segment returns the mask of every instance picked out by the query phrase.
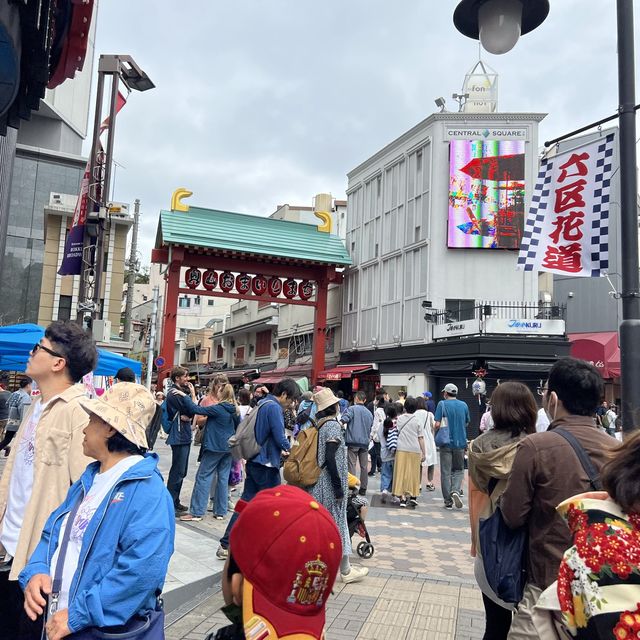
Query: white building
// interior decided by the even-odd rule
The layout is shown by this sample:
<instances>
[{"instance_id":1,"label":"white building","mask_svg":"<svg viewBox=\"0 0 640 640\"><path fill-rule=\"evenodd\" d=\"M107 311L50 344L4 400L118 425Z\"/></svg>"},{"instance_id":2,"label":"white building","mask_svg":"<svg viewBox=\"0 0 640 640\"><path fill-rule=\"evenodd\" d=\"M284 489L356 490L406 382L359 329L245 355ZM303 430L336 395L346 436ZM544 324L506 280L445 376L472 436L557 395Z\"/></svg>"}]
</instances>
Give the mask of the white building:
<instances>
[{"instance_id":1,"label":"white building","mask_svg":"<svg viewBox=\"0 0 640 640\"><path fill-rule=\"evenodd\" d=\"M512 377L522 370L513 358L529 362L528 373L543 372L558 350L556 337L529 339L531 333L565 333L544 322L514 343L497 318L538 317L538 275L516 270L517 251L498 247L518 248L519 242L513 223L527 212L537 172L538 125L545 115L521 113L442 113L429 116L348 173L348 206L346 244L354 263L347 271L343 294L342 363L377 363L381 382L384 387L403 388L415 395L430 388L435 396L442 381L454 381L466 389L474 379L473 370L485 366L492 374L502 369L504 377ZM510 156L491 176L484 174L482 180L465 176L479 165L498 162L491 156ZM494 301L509 301L529 307L503 309ZM465 338L440 341L451 335ZM425 321L425 310L429 313L431 322Z\"/></svg>"}]
</instances>

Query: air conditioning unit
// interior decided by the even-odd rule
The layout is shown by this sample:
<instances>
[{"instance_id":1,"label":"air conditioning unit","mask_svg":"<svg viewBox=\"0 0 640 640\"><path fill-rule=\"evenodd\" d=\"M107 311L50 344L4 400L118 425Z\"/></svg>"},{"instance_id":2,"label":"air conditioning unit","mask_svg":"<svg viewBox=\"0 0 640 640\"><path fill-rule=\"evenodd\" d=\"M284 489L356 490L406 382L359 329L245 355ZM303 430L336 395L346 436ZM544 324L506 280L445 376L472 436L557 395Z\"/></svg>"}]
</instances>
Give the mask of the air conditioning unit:
<instances>
[{"instance_id":1,"label":"air conditioning unit","mask_svg":"<svg viewBox=\"0 0 640 640\"><path fill-rule=\"evenodd\" d=\"M107 320L94 320L92 326L92 335L95 341L100 342L109 342L111 335L111 321Z\"/></svg>"}]
</instances>

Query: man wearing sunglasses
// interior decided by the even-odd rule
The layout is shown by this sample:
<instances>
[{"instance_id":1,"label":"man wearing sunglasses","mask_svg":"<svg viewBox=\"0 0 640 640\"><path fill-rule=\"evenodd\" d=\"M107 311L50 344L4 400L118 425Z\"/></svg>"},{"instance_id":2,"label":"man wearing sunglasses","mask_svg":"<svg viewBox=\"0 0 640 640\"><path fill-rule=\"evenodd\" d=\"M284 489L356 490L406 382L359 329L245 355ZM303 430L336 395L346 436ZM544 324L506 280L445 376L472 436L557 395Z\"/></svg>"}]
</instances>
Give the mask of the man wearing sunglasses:
<instances>
[{"instance_id":1,"label":"man wearing sunglasses","mask_svg":"<svg viewBox=\"0 0 640 640\"><path fill-rule=\"evenodd\" d=\"M32 348L25 373L36 382L41 394L31 404L20 425L0 481L0 640L41 638L42 620L30 621L23 610L24 598L17 579L38 542L47 518L63 501L71 484L78 479L91 460L83 455L83 431L88 422L88 415L77 402L85 396L83 385L77 384L97 363L97 351L91 337L76 323L56 321L47 328L43 338Z\"/></svg>"}]
</instances>

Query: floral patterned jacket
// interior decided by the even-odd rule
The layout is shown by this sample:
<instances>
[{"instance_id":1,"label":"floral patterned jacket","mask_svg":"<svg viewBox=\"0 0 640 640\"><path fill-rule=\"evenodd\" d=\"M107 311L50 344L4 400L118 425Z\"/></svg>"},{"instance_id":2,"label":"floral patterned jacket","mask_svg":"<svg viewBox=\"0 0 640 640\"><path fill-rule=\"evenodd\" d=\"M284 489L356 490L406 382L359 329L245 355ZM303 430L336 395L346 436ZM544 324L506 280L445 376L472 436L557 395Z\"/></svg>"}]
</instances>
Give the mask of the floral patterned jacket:
<instances>
[{"instance_id":1,"label":"floral patterned jacket","mask_svg":"<svg viewBox=\"0 0 640 640\"><path fill-rule=\"evenodd\" d=\"M623 640L640 637L640 513L625 514L615 502L604 492L593 492L575 496L558 505L558 511L566 520L571 531L574 544L565 553L559 569L558 582L558 595L564 624L575 637L586 640L599 639Z\"/></svg>"}]
</instances>

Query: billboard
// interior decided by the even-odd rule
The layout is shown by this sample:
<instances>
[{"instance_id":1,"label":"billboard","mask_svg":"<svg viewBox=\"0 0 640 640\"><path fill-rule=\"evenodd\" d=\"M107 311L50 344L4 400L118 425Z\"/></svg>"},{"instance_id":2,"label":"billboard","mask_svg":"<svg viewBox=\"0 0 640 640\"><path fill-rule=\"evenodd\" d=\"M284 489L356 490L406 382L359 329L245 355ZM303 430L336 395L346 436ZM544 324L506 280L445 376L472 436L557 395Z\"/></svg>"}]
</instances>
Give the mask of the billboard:
<instances>
[{"instance_id":1,"label":"billboard","mask_svg":"<svg viewBox=\"0 0 640 640\"><path fill-rule=\"evenodd\" d=\"M525 140L451 140L450 145L449 208L448 217L448 248L497 249L519 249L524 226L525 178Z\"/></svg>"}]
</instances>

